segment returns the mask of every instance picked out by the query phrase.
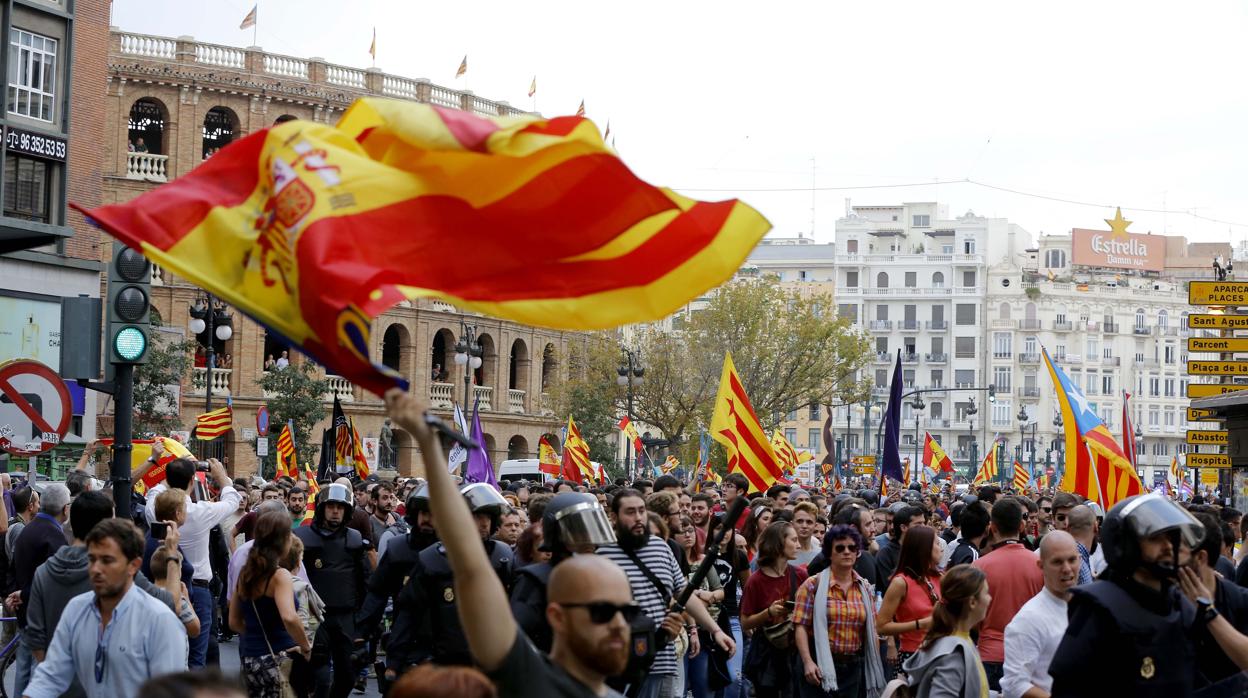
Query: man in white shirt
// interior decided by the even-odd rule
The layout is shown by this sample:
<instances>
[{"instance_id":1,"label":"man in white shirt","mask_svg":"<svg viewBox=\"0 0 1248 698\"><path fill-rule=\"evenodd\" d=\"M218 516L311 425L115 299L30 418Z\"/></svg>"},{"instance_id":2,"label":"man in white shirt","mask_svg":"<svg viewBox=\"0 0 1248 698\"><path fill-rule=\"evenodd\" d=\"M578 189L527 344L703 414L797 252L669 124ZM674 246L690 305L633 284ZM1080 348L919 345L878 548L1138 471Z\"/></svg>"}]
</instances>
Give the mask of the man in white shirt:
<instances>
[{"instance_id":1,"label":"man in white shirt","mask_svg":"<svg viewBox=\"0 0 1248 698\"><path fill-rule=\"evenodd\" d=\"M1075 540L1066 531L1051 531L1041 540L1038 563L1043 574L1044 588L1024 605L1006 627L1004 640L1005 658L1001 687L1004 698L1048 698L1053 683L1048 668L1067 627L1067 603L1070 597L1070 589L1078 583L1081 559Z\"/></svg>"},{"instance_id":2,"label":"man in white shirt","mask_svg":"<svg viewBox=\"0 0 1248 698\"><path fill-rule=\"evenodd\" d=\"M166 465L166 480L152 488L146 493L146 516L149 523L155 521L155 498L169 488L187 490L186 522L179 527L182 550L193 568L193 582L190 591L192 604L200 621L201 633L190 642L189 665L192 669L204 667L209 638L213 636L213 598L209 586L213 575L209 555L209 540L211 530L236 511L241 500L222 464L215 459L209 459L209 477L220 492L218 501L193 501L189 492L195 478L196 462L189 458L178 458ZM164 454L158 439L153 445L152 464ZM142 477L145 471L135 476L136 480Z\"/></svg>"}]
</instances>

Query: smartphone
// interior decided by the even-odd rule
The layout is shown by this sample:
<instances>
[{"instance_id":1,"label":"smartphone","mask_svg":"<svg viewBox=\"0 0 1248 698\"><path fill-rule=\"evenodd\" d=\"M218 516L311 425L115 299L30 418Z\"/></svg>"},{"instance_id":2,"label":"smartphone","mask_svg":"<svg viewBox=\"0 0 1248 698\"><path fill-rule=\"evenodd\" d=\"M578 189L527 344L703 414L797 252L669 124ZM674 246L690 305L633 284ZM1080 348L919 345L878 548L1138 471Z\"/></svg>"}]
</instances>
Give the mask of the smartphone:
<instances>
[{"instance_id":1,"label":"smartphone","mask_svg":"<svg viewBox=\"0 0 1248 698\"><path fill-rule=\"evenodd\" d=\"M150 525L150 531L153 538L158 541L162 541L166 538L168 531L168 525L163 522L152 522Z\"/></svg>"},{"instance_id":2,"label":"smartphone","mask_svg":"<svg viewBox=\"0 0 1248 698\"><path fill-rule=\"evenodd\" d=\"M207 461L198 461L196 466L196 470L202 472L210 472L210 466Z\"/></svg>"},{"instance_id":3,"label":"smartphone","mask_svg":"<svg viewBox=\"0 0 1248 698\"><path fill-rule=\"evenodd\" d=\"M786 609L790 612L794 611L795 605L795 600L786 600L785 603Z\"/></svg>"}]
</instances>

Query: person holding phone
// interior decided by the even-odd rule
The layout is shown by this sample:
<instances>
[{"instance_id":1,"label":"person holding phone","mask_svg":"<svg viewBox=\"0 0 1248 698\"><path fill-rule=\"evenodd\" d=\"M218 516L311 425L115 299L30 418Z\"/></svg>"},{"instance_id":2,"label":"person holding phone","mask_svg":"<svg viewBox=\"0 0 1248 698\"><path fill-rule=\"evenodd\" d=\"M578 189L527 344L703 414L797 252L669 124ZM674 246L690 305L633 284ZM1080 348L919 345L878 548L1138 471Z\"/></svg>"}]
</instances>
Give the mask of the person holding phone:
<instances>
[{"instance_id":1,"label":"person holding phone","mask_svg":"<svg viewBox=\"0 0 1248 698\"><path fill-rule=\"evenodd\" d=\"M791 639L791 617L794 606L793 598L807 576L804 568L787 564L797 557L799 549L798 534L791 523L781 521L770 524L762 533L758 543L758 569L747 580L741 603L741 624L743 631L755 631L743 663L744 672L754 685L757 697L764 698L779 696L788 691L792 681L791 665L794 654Z\"/></svg>"},{"instance_id":2,"label":"person holding phone","mask_svg":"<svg viewBox=\"0 0 1248 698\"><path fill-rule=\"evenodd\" d=\"M152 556L165 542L171 524L175 530L186 522L186 500L181 491L168 490L157 497L155 511L157 520L149 524L149 530L146 536L142 567L140 571L149 579L155 579L151 565ZM179 575L182 583L191 588L193 577L193 568L179 545L180 570Z\"/></svg>"}]
</instances>

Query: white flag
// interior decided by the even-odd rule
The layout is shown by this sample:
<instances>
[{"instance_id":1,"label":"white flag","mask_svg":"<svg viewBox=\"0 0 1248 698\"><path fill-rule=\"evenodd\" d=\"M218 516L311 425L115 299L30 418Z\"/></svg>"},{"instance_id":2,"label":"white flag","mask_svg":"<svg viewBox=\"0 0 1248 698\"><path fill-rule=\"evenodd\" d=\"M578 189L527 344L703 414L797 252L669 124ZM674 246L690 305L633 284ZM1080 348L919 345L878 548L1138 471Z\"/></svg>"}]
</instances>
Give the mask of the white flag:
<instances>
[{"instance_id":1,"label":"white flag","mask_svg":"<svg viewBox=\"0 0 1248 698\"><path fill-rule=\"evenodd\" d=\"M454 474L466 460L468 456L468 452L466 448L457 442L452 445L448 455L447 462L448 470ZM469 432L463 412L457 404L454 408L454 424L461 433L467 435Z\"/></svg>"}]
</instances>

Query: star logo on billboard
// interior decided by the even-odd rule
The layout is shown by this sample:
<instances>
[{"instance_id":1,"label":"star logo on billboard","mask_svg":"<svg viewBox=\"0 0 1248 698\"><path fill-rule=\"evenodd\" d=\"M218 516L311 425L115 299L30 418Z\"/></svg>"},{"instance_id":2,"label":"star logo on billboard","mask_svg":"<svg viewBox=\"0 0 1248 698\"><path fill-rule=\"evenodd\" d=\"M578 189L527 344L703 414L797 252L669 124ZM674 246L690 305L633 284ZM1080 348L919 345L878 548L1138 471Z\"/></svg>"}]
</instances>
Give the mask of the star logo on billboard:
<instances>
[{"instance_id":1,"label":"star logo on billboard","mask_svg":"<svg viewBox=\"0 0 1248 698\"><path fill-rule=\"evenodd\" d=\"M1114 219L1104 219L1109 226L1111 231L1111 238L1119 238L1128 239L1127 227L1133 222L1123 218L1120 208L1117 208Z\"/></svg>"}]
</instances>

